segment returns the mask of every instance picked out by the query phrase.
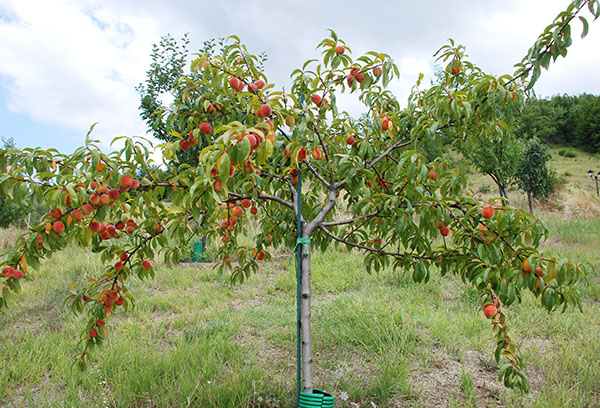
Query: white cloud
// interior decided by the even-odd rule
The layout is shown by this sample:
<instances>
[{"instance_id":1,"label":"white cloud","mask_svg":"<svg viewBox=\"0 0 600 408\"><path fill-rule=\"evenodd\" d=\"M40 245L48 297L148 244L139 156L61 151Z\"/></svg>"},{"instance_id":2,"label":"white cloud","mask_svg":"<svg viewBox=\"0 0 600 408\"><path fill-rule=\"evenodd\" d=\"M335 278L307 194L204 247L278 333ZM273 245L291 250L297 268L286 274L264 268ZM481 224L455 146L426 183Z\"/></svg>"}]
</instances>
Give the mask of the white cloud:
<instances>
[{"instance_id":1,"label":"white cloud","mask_svg":"<svg viewBox=\"0 0 600 408\"><path fill-rule=\"evenodd\" d=\"M119 19L106 10L95 8L81 8L80 3L71 4L54 0L35 2L18 0L8 4L17 20L0 24L0 37L10 40L0 43L0 72L11 79L8 108L16 112L27 113L33 120L74 130L81 133L81 141L92 122L100 122L93 134L106 144L117 134L139 134L144 128L137 111L138 98L133 86L142 80L149 63L149 45L158 35L156 22L149 18L135 18Z\"/></svg>"},{"instance_id":2,"label":"white cloud","mask_svg":"<svg viewBox=\"0 0 600 408\"><path fill-rule=\"evenodd\" d=\"M194 51L207 39L235 34L240 36L252 52L267 52L269 57L266 68L272 82L289 89L289 73L308 58L319 57L314 48L331 27L352 47L355 57L368 50L385 51L398 62L402 78L390 85L403 104L420 71L430 78L434 62L431 56L450 36L466 46L471 59L485 70L497 74L509 73L543 29L567 3L559 0L509 1L500 3L474 2L468 0L388 3L357 6L338 0L327 2L307 1L300 6L297 2L230 1L226 2L143 0L0 0L0 85L8 88L8 98L5 102L12 111L26 114L35 121L70 130L83 138L91 123L100 121L93 134L107 144L116 135L137 135L145 133L146 127L139 117L136 85L144 80L150 61L151 44L170 31L175 37L189 31ZM600 81L596 74L600 59L597 52L592 52L600 39L600 29L591 24L589 37L584 40L576 39L568 58L543 74L537 88L539 93L546 95L562 92L600 92ZM348 99L348 111L363 111L359 103Z\"/></svg>"}]
</instances>

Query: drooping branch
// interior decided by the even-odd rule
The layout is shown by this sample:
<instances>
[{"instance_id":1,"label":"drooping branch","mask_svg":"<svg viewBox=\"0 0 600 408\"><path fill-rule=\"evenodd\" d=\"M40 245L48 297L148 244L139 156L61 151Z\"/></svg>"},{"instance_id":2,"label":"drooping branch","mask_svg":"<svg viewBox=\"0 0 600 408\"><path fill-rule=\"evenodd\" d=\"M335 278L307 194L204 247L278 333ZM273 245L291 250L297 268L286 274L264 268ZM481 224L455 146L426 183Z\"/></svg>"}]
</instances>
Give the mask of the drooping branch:
<instances>
[{"instance_id":1,"label":"drooping branch","mask_svg":"<svg viewBox=\"0 0 600 408\"><path fill-rule=\"evenodd\" d=\"M262 193L259 193L256 197L260 199L264 199L276 202L290 209L294 210L294 205L293 203L276 196L271 195ZM236 200L247 199L254 198L251 196L247 196L233 192L229 192L229 196Z\"/></svg>"},{"instance_id":2,"label":"drooping branch","mask_svg":"<svg viewBox=\"0 0 600 408\"><path fill-rule=\"evenodd\" d=\"M406 253L404 254L396 252L390 252L360 244L349 241L336 235L330 231L324 226L320 224L319 228L328 236L336 241L344 244L351 247L364 250L369 252L374 253L381 255L387 255L396 258L402 258L409 257L415 259L422 259L433 260L434 258L430 256L422 255L418 255Z\"/></svg>"},{"instance_id":3,"label":"drooping branch","mask_svg":"<svg viewBox=\"0 0 600 408\"><path fill-rule=\"evenodd\" d=\"M342 225L349 224L353 223L359 220L367 218L371 218L378 215L381 211L377 211L377 212L365 214L354 218L336 221L326 222L322 222L324 223L320 224L326 227Z\"/></svg>"}]
</instances>

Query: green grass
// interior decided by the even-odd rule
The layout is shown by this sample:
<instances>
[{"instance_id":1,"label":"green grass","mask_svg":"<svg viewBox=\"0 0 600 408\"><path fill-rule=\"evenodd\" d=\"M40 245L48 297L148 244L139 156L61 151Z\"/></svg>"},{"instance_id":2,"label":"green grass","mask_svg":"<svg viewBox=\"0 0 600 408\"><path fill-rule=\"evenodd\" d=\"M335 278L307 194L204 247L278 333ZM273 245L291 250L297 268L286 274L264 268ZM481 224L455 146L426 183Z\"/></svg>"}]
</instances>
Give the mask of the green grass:
<instances>
[{"instance_id":1,"label":"green grass","mask_svg":"<svg viewBox=\"0 0 600 408\"><path fill-rule=\"evenodd\" d=\"M360 254L332 251L313 255L313 323L316 385L336 395L336 407L368 406L387 407L600 407L600 250L600 203L584 175L594 160L580 151L574 159L553 154L552 168L573 174L561 195L540 206L538 213L549 228L551 238L543 245L550 254L592 263L594 271L581 286L584 314L571 308L564 313L547 314L533 295L525 294L522 303L507 310L513 337L521 347L533 388L528 396L507 390L497 380L497 366L492 357L494 347L490 326L479 309L478 293L453 276L441 277L435 271L429 284L416 284L399 271L387 270L377 275L367 275ZM242 285L233 285L209 264L183 264L173 269L158 265L156 280L132 282L130 287L137 299L136 308L110 318L108 342L94 353L94 360L87 372L79 373L72 364L86 318L72 315L62 304L71 281L80 286L102 269L98 258L75 248L69 248L46 261L0 321L0 407L293 407L295 403L295 274L287 253L276 249L274 259ZM13 230L0 231L0 248L10 246L20 232ZM483 183L485 179L470 174L472 184ZM525 205L514 190L510 197ZM495 196L493 187L487 196Z\"/></svg>"},{"instance_id":2,"label":"green grass","mask_svg":"<svg viewBox=\"0 0 600 408\"><path fill-rule=\"evenodd\" d=\"M80 285L100 267L98 259L85 256L81 249L70 248L47 261L7 313L0 317L0 406L15 407L41 406L178 407L293 407L295 399L295 274L284 255L274 259L241 286L234 286L209 265L185 265L172 269L160 266L155 281L135 282L131 288L137 299L136 308L109 321L109 341L94 354L94 362L88 371L80 373L71 366L84 321L66 310L61 302L71 281ZM584 313L569 309L566 313L547 314L534 297L526 294L521 305L509 309L514 337L521 345L532 382L532 393L526 396L504 389L496 380L497 367L491 356L493 347L489 323L478 309L477 293L453 277L434 276L428 284L415 284L399 272L386 271L378 275L366 274L359 254L331 251L313 256L314 297L313 322L317 386L335 394L337 407L350 407L352 401L368 407L371 401L378 407L465 406L591 407L600 405L600 368L598 364L600 329L600 254L594 249L600 241L600 220L570 220L549 216L544 218L554 238L546 244L551 252L594 263L596 271L582 287ZM338 397L344 392L349 396L345 402Z\"/></svg>"}]
</instances>

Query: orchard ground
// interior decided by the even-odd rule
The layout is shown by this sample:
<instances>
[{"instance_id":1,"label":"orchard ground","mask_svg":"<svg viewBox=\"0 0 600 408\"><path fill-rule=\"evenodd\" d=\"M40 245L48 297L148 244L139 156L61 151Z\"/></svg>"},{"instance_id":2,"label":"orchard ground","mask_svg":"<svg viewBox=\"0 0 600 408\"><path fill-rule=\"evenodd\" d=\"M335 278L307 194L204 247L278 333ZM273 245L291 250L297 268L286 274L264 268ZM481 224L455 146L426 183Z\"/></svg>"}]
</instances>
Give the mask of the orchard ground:
<instances>
[{"instance_id":1,"label":"orchard ground","mask_svg":"<svg viewBox=\"0 0 600 408\"><path fill-rule=\"evenodd\" d=\"M575 158L564 158L553 148L550 166L567 181L561 192L546 203L536 203L537 215L548 224L550 235L543 247L559 256L567 256L576 262L590 261L595 269L582 288L583 312L570 308L564 313L547 314L532 295L525 292L522 304L508 310L517 344L521 344L533 388L527 396L506 389L497 380L497 367L490 352L493 348L490 324L480 311L477 293L452 275L432 277L443 284L417 284L397 271L387 270L379 274L367 275L359 254L333 250L313 256L314 309L312 317L315 343L316 385L336 395L336 407L351 407L352 402L380 407L587 407L600 406L600 250L600 201L595 196L595 183L587 177L587 169L599 170L599 159L578 151ZM82 374L72 365L82 321L63 306L70 282L82 284L101 270L100 260L73 246L45 262L33 281L25 284L24 293L0 319L0 406L13 407L113 407L293 407L295 402L295 272L288 253L282 251L241 286L229 284L228 276L218 274L211 264L185 264L173 269L158 265L157 278L146 282L135 281L133 288L138 297L136 309L111 319L109 341L96 355L95 365ZM482 197L494 197L495 188L488 178L470 174L472 189L488 191ZM18 230L0 231L0 247L12 244ZM508 192L516 204L525 208L526 202L516 189Z\"/></svg>"}]
</instances>

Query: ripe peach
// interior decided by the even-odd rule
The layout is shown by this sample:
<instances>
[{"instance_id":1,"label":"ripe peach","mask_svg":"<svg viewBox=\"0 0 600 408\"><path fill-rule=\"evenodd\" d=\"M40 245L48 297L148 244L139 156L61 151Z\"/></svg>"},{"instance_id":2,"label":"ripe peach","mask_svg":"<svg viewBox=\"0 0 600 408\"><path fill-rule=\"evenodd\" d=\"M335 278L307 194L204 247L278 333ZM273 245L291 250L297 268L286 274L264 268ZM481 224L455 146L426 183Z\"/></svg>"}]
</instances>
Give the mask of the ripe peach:
<instances>
[{"instance_id":1,"label":"ripe peach","mask_svg":"<svg viewBox=\"0 0 600 408\"><path fill-rule=\"evenodd\" d=\"M97 336L97 332L95 328L91 328L93 329L90 329L89 333L89 337L91 338L95 338Z\"/></svg>"},{"instance_id":2,"label":"ripe peach","mask_svg":"<svg viewBox=\"0 0 600 408\"><path fill-rule=\"evenodd\" d=\"M351 74L350 74L346 77L348 86L352 86L353 81L355 80L355 76Z\"/></svg>"},{"instance_id":3,"label":"ripe peach","mask_svg":"<svg viewBox=\"0 0 600 408\"><path fill-rule=\"evenodd\" d=\"M251 147L255 147L258 145L257 140L254 134L246 134L244 137L248 140L251 146Z\"/></svg>"},{"instance_id":4,"label":"ripe peach","mask_svg":"<svg viewBox=\"0 0 600 408\"><path fill-rule=\"evenodd\" d=\"M216 192L218 192L222 191L223 187L222 182L218 179L216 179L213 184L213 187Z\"/></svg>"},{"instance_id":5,"label":"ripe peach","mask_svg":"<svg viewBox=\"0 0 600 408\"><path fill-rule=\"evenodd\" d=\"M353 135L352 135L348 137L347 142L348 145L352 145L354 143L355 139Z\"/></svg>"},{"instance_id":6,"label":"ripe peach","mask_svg":"<svg viewBox=\"0 0 600 408\"><path fill-rule=\"evenodd\" d=\"M429 174L428 173L430 179L435 180L436 178L436 173L434 171L430 171Z\"/></svg>"},{"instance_id":7,"label":"ripe peach","mask_svg":"<svg viewBox=\"0 0 600 408\"><path fill-rule=\"evenodd\" d=\"M186 139L180 141L180 145L181 149L185 151L189 150L191 146L190 142Z\"/></svg>"},{"instance_id":8,"label":"ripe peach","mask_svg":"<svg viewBox=\"0 0 600 408\"><path fill-rule=\"evenodd\" d=\"M445 226L440 228L440 234L445 237L449 235L450 229L449 227Z\"/></svg>"},{"instance_id":9,"label":"ripe peach","mask_svg":"<svg viewBox=\"0 0 600 408\"><path fill-rule=\"evenodd\" d=\"M236 77L231 77L229 81L231 88L237 91L240 85L240 83L243 87L243 83Z\"/></svg>"},{"instance_id":10,"label":"ripe peach","mask_svg":"<svg viewBox=\"0 0 600 408\"><path fill-rule=\"evenodd\" d=\"M52 218L58 219L62 216L62 212L60 208L55 208L57 209L50 209L49 213Z\"/></svg>"},{"instance_id":11,"label":"ripe peach","mask_svg":"<svg viewBox=\"0 0 600 408\"><path fill-rule=\"evenodd\" d=\"M131 226L127 226L126 231L127 234L131 234L135 231L135 227L130 225Z\"/></svg>"},{"instance_id":12,"label":"ripe peach","mask_svg":"<svg viewBox=\"0 0 600 408\"><path fill-rule=\"evenodd\" d=\"M96 324L100 327L106 326L105 325L105 321L101 319L97 319Z\"/></svg>"},{"instance_id":13,"label":"ripe peach","mask_svg":"<svg viewBox=\"0 0 600 408\"><path fill-rule=\"evenodd\" d=\"M90 186L92 190L96 190L98 186L98 185L97 181L92 181L90 185Z\"/></svg>"},{"instance_id":14,"label":"ripe peach","mask_svg":"<svg viewBox=\"0 0 600 408\"><path fill-rule=\"evenodd\" d=\"M132 184L131 188L135 189L139 188L140 184L138 180L134 179L132 180Z\"/></svg>"},{"instance_id":15,"label":"ripe peach","mask_svg":"<svg viewBox=\"0 0 600 408\"><path fill-rule=\"evenodd\" d=\"M344 53L345 52L345 48L341 45L337 45L335 48L335 51L337 55L340 55Z\"/></svg>"},{"instance_id":16,"label":"ripe peach","mask_svg":"<svg viewBox=\"0 0 600 408\"><path fill-rule=\"evenodd\" d=\"M119 257L122 262L126 262L128 258L128 253L126 252L122 252Z\"/></svg>"},{"instance_id":17,"label":"ripe peach","mask_svg":"<svg viewBox=\"0 0 600 408\"><path fill-rule=\"evenodd\" d=\"M237 218L234 216L233 216L229 218L229 222L230 226L234 226L237 222Z\"/></svg>"},{"instance_id":18,"label":"ripe peach","mask_svg":"<svg viewBox=\"0 0 600 408\"><path fill-rule=\"evenodd\" d=\"M381 67L374 67L372 71L374 76L377 78L381 76L382 75L382 71Z\"/></svg>"},{"instance_id":19,"label":"ripe peach","mask_svg":"<svg viewBox=\"0 0 600 408\"><path fill-rule=\"evenodd\" d=\"M123 297L119 297L116 301L115 303L118 307L119 306L123 305L124 301L124 298Z\"/></svg>"},{"instance_id":20,"label":"ripe peach","mask_svg":"<svg viewBox=\"0 0 600 408\"><path fill-rule=\"evenodd\" d=\"M56 233L60 233L64 232L65 228L65 226L63 222L58 220L53 223L52 228Z\"/></svg>"},{"instance_id":21,"label":"ripe peach","mask_svg":"<svg viewBox=\"0 0 600 408\"><path fill-rule=\"evenodd\" d=\"M257 213L257 208L254 206L253 205L250 209L251 214L256 215Z\"/></svg>"},{"instance_id":22,"label":"ripe peach","mask_svg":"<svg viewBox=\"0 0 600 408\"><path fill-rule=\"evenodd\" d=\"M241 217L243 212L241 207L237 206L236 206L232 208L232 214L236 217Z\"/></svg>"},{"instance_id":23,"label":"ripe peach","mask_svg":"<svg viewBox=\"0 0 600 408\"><path fill-rule=\"evenodd\" d=\"M83 214L82 210L78 209L76 209L71 212L71 215L74 221L79 221L83 218Z\"/></svg>"},{"instance_id":24,"label":"ripe peach","mask_svg":"<svg viewBox=\"0 0 600 408\"><path fill-rule=\"evenodd\" d=\"M247 89L248 87L248 92L252 93L256 93L256 92L258 88L256 84L257 83L249 83Z\"/></svg>"},{"instance_id":25,"label":"ripe peach","mask_svg":"<svg viewBox=\"0 0 600 408\"><path fill-rule=\"evenodd\" d=\"M107 192L108 191L108 187L104 184L100 184L96 190L97 195L98 194L102 194Z\"/></svg>"},{"instance_id":26,"label":"ripe peach","mask_svg":"<svg viewBox=\"0 0 600 408\"><path fill-rule=\"evenodd\" d=\"M98 232L100 231L101 227L100 223L96 222L97 221L92 221L89 226L90 230L97 233Z\"/></svg>"},{"instance_id":27,"label":"ripe peach","mask_svg":"<svg viewBox=\"0 0 600 408\"><path fill-rule=\"evenodd\" d=\"M151 266L152 266L150 261L148 260L144 260L142 263L143 268L147 270L151 268Z\"/></svg>"},{"instance_id":28,"label":"ripe peach","mask_svg":"<svg viewBox=\"0 0 600 408\"><path fill-rule=\"evenodd\" d=\"M490 303L491 304L486 304L483 309L484 314L488 319L493 317L496 316L497 312L497 308L494 304Z\"/></svg>"},{"instance_id":29,"label":"ripe peach","mask_svg":"<svg viewBox=\"0 0 600 408\"><path fill-rule=\"evenodd\" d=\"M322 151L318 148L313 148L312 155L312 157L316 160L321 160L323 156L323 155Z\"/></svg>"},{"instance_id":30,"label":"ripe peach","mask_svg":"<svg viewBox=\"0 0 600 408\"><path fill-rule=\"evenodd\" d=\"M120 221L115 225L116 229L117 229L122 231L125 227L125 224L121 221Z\"/></svg>"},{"instance_id":31,"label":"ripe peach","mask_svg":"<svg viewBox=\"0 0 600 408\"><path fill-rule=\"evenodd\" d=\"M13 278L18 280L24 277L24 272L20 270L15 270L13 273Z\"/></svg>"},{"instance_id":32,"label":"ripe peach","mask_svg":"<svg viewBox=\"0 0 600 408\"><path fill-rule=\"evenodd\" d=\"M90 197L90 203L93 205L99 205L100 203L100 196L96 194L92 194Z\"/></svg>"},{"instance_id":33,"label":"ripe peach","mask_svg":"<svg viewBox=\"0 0 600 408\"><path fill-rule=\"evenodd\" d=\"M111 233L109 231L105 230L100 233L100 238L104 240L107 240L111 238Z\"/></svg>"},{"instance_id":34,"label":"ripe peach","mask_svg":"<svg viewBox=\"0 0 600 408\"><path fill-rule=\"evenodd\" d=\"M123 175L121 178L121 185L125 186L126 187L131 187L133 183L133 179L129 176L127 175Z\"/></svg>"},{"instance_id":35,"label":"ripe peach","mask_svg":"<svg viewBox=\"0 0 600 408\"><path fill-rule=\"evenodd\" d=\"M258 89L261 89L266 85L265 82L261 79L257 81L256 80L255 84Z\"/></svg>"},{"instance_id":36,"label":"ripe peach","mask_svg":"<svg viewBox=\"0 0 600 408\"><path fill-rule=\"evenodd\" d=\"M320 105L322 101L322 97L317 94L313 94L311 97L311 101L317 105Z\"/></svg>"},{"instance_id":37,"label":"ripe peach","mask_svg":"<svg viewBox=\"0 0 600 408\"><path fill-rule=\"evenodd\" d=\"M355 67L351 69L350 74L351 75L355 77L359 74L359 68Z\"/></svg>"},{"instance_id":38,"label":"ripe peach","mask_svg":"<svg viewBox=\"0 0 600 408\"><path fill-rule=\"evenodd\" d=\"M113 200L117 200L119 198L120 194L119 190L115 189L112 189L108 190L108 192L109 197Z\"/></svg>"},{"instance_id":39,"label":"ripe peach","mask_svg":"<svg viewBox=\"0 0 600 408\"><path fill-rule=\"evenodd\" d=\"M124 266L122 262L118 261L115 265L114 267L116 271L121 271L123 269L123 265Z\"/></svg>"},{"instance_id":40,"label":"ripe peach","mask_svg":"<svg viewBox=\"0 0 600 408\"><path fill-rule=\"evenodd\" d=\"M259 260L263 260L265 257L264 251L263 253L262 251L257 253L256 258Z\"/></svg>"},{"instance_id":41,"label":"ripe peach","mask_svg":"<svg viewBox=\"0 0 600 408\"><path fill-rule=\"evenodd\" d=\"M262 110L263 117L267 117L271 115L272 114L272 110L271 106L267 104L263 104L261 107L261 112Z\"/></svg>"},{"instance_id":42,"label":"ripe peach","mask_svg":"<svg viewBox=\"0 0 600 408\"><path fill-rule=\"evenodd\" d=\"M228 231L234 231L235 227L233 225L229 225L227 228Z\"/></svg>"},{"instance_id":43,"label":"ripe peach","mask_svg":"<svg viewBox=\"0 0 600 408\"><path fill-rule=\"evenodd\" d=\"M212 127L208 122L204 122L199 125L199 126L200 131L205 135L207 135L212 132Z\"/></svg>"},{"instance_id":44,"label":"ripe peach","mask_svg":"<svg viewBox=\"0 0 600 408\"><path fill-rule=\"evenodd\" d=\"M390 129L392 124L390 120L386 118L386 119L383 120L381 124L381 129L385 131Z\"/></svg>"},{"instance_id":45,"label":"ripe peach","mask_svg":"<svg viewBox=\"0 0 600 408\"><path fill-rule=\"evenodd\" d=\"M494 214L495 211L493 207L489 205L486 205L482 210L482 216L487 219L492 218Z\"/></svg>"},{"instance_id":46,"label":"ripe peach","mask_svg":"<svg viewBox=\"0 0 600 408\"><path fill-rule=\"evenodd\" d=\"M302 161L305 160L306 156L306 151L304 147L301 147L298 152L298 161Z\"/></svg>"},{"instance_id":47,"label":"ripe peach","mask_svg":"<svg viewBox=\"0 0 600 408\"><path fill-rule=\"evenodd\" d=\"M364 79L364 75L362 73L358 73L356 76L356 80L360 83L362 83Z\"/></svg>"},{"instance_id":48,"label":"ripe peach","mask_svg":"<svg viewBox=\"0 0 600 408\"><path fill-rule=\"evenodd\" d=\"M242 207L249 208L251 205L251 200L249 199L243 199L241 202Z\"/></svg>"},{"instance_id":49,"label":"ripe peach","mask_svg":"<svg viewBox=\"0 0 600 408\"><path fill-rule=\"evenodd\" d=\"M110 204L111 202L110 197L106 194L102 194L100 197L100 203L102 206L106 206Z\"/></svg>"},{"instance_id":50,"label":"ripe peach","mask_svg":"<svg viewBox=\"0 0 600 408\"><path fill-rule=\"evenodd\" d=\"M83 215L87 215L91 214L92 210L93 210L91 206L87 203L86 203L82 205L81 210L83 214Z\"/></svg>"},{"instance_id":51,"label":"ripe peach","mask_svg":"<svg viewBox=\"0 0 600 408\"><path fill-rule=\"evenodd\" d=\"M537 266L539 267L536 267L535 272L537 275L543 277L544 275L544 273L541 267Z\"/></svg>"},{"instance_id":52,"label":"ripe peach","mask_svg":"<svg viewBox=\"0 0 600 408\"><path fill-rule=\"evenodd\" d=\"M3 269L2 274L5 277L12 277L15 271L15 269L9 266L8 266Z\"/></svg>"}]
</instances>

